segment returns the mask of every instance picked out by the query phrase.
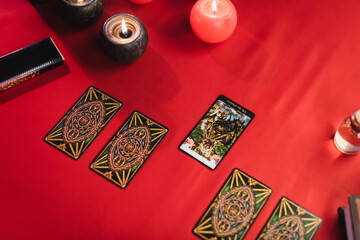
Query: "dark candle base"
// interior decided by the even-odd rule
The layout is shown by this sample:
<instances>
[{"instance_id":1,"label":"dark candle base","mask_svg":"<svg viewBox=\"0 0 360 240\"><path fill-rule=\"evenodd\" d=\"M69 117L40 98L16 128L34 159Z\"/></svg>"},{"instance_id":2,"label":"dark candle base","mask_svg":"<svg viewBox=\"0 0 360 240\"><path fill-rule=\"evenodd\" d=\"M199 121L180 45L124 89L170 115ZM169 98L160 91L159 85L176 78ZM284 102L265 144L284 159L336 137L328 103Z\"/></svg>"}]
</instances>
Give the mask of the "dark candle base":
<instances>
[{"instance_id":1,"label":"dark candle base","mask_svg":"<svg viewBox=\"0 0 360 240\"><path fill-rule=\"evenodd\" d=\"M116 43L110 40L106 33L106 30L111 19L120 15L129 16L128 14L120 14L112 17L107 20L104 24L101 30L100 36L101 40L101 44L104 52L107 56L115 61L125 64L130 63L135 61L142 56L145 51L147 47L148 41L148 34L146 29L144 25L140 20L135 17L130 15L133 18L137 21L139 25L139 29L136 30L139 31L139 35L132 41L124 44ZM119 23L121 26L121 18L119 18ZM132 34L136 34L133 31Z\"/></svg>"},{"instance_id":2,"label":"dark candle base","mask_svg":"<svg viewBox=\"0 0 360 240\"><path fill-rule=\"evenodd\" d=\"M51 0L29 0L29 2L31 2L33 4L42 4L47 3L53 1Z\"/></svg>"},{"instance_id":3,"label":"dark candle base","mask_svg":"<svg viewBox=\"0 0 360 240\"><path fill-rule=\"evenodd\" d=\"M81 6L77 6L69 4L66 0L59 0L60 7L63 15L64 19L71 24L78 26L85 27L83 26L88 26L94 23L98 20L102 13L104 8L104 0L95 0L91 2L88 4Z\"/></svg>"}]
</instances>

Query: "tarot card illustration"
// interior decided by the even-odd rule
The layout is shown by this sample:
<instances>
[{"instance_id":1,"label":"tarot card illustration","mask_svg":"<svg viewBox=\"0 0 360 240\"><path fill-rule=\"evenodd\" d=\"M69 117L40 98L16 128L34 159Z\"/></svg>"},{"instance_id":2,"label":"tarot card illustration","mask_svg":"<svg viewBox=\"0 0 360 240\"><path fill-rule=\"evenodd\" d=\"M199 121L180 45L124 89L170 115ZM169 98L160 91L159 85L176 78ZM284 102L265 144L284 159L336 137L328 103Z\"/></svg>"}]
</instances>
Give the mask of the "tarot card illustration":
<instances>
[{"instance_id":1,"label":"tarot card illustration","mask_svg":"<svg viewBox=\"0 0 360 240\"><path fill-rule=\"evenodd\" d=\"M98 89L92 86L85 91L79 99L61 119L49 133L45 136L44 141L61 151L75 160L76 160L81 156L96 137L122 106L121 102Z\"/></svg>"},{"instance_id":2,"label":"tarot card illustration","mask_svg":"<svg viewBox=\"0 0 360 240\"><path fill-rule=\"evenodd\" d=\"M232 101L224 96L220 96L214 103L185 139L180 145L179 149L201 162L206 166L212 169L214 169L229 151L244 130L255 116L253 113Z\"/></svg>"},{"instance_id":3,"label":"tarot card illustration","mask_svg":"<svg viewBox=\"0 0 360 240\"><path fill-rule=\"evenodd\" d=\"M239 240L243 239L258 215L269 198L272 192L270 188L238 169L234 169L207 209L194 228L193 233L199 237L206 240Z\"/></svg>"},{"instance_id":4,"label":"tarot card illustration","mask_svg":"<svg viewBox=\"0 0 360 240\"><path fill-rule=\"evenodd\" d=\"M322 219L285 197L282 197L276 207L274 211L270 217L257 238L257 240L275 240L279 239L304 240L312 240L319 229L322 223Z\"/></svg>"},{"instance_id":5,"label":"tarot card illustration","mask_svg":"<svg viewBox=\"0 0 360 240\"><path fill-rule=\"evenodd\" d=\"M94 171L121 188L125 188L133 178L138 171L151 154L168 132L167 128L158 123L141 113L136 111L134 111L122 126L98 155L90 165L90 169Z\"/></svg>"}]
</instances>

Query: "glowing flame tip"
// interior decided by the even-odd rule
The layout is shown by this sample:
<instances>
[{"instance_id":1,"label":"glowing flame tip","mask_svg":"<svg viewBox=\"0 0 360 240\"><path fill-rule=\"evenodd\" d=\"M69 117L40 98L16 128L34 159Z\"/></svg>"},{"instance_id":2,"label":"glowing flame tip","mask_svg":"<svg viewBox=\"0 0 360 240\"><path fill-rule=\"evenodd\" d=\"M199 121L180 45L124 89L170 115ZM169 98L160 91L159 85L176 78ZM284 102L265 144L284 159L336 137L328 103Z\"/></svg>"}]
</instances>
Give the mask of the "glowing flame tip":
<instances>
[{"instance_id":1,"label":"glowing flame tip","mask_svg":"<svg viewBox=\"0 0 360 240\"><path fill-rule=\"evenodd\" d=\"M217 5L215 0L213 0L212 3L212 10L213 12L217 12Z\"/></svg>"},{"instance_id":2,"label":"glowing flame tip","mask_svg":"<svg viewBox=\"0 0 360 240\"><path fill-rule=\"evenodd\" d=\"M128 33L128 32L125 21L126 20L122 19L122 33L125 35L129 34Z\"/></svg>"}]
</instances>

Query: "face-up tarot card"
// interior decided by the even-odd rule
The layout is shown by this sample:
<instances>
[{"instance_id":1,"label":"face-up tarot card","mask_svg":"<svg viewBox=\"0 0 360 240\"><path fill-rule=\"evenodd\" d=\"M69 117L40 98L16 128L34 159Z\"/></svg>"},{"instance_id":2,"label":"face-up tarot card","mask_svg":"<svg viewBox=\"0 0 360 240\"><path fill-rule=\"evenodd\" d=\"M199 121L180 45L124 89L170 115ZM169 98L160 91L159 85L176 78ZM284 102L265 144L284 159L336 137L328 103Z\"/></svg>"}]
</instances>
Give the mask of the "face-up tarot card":
<instances>
[{"instance_id":1,"label":"face-up tarot card","mask_svg":"<svg viewBox=\"0 0 360 240\"><path fill-rule=\"evenodd\" d=\"M78 100L68 111L48 134L45 136L44 141L48 143L72 158L76 160L81 156L96 137L122 106L121 102L98 89L92 86L86 90Z\"/></svg>"},{"instance_id":2,"label":"face-up tarot card","mask_svg":"<svg viewBox=\"0 0 360 240\"><path fill-rule=\"evenodd\" d=\"M229 151L244 130L255 116L252 112L244 108L226 97L221 95L217 99L180 145L179 149L196 159L211 169L215 169L219 163Z\"/></svg>"},{"instance_id":3,"label":"face-up tarot card","mask_svg":"<svg viewBox=\"0 0 360 240\"><path fill-rule=\"evenodd\" d=\"M239 240L243 239L272 193L270 188L238 169L234 169L226 181L194 228L193 233L203 239L208 240L220 240L224 239L229 240Z\"/></svg>"},{"instance_id":4,"label":"face-up tarot card","mask_svg":"<svg viewBox=\"0 0 360 240\"><path fill-rule=\"evenodd\" d=\"M140 112L134 111L126 121L90 165L90 169L94 171L121 188L125 188L129 183L141 167L168 132L167 128L151 119Z\"/></svg>"},{"instance_id":5,"label":"face-up tarot card","mask_svg":"<svg viewBox=\"0 0 360 240\"><path fill-rule=\"evenodd\" d=\"M285 239L304 240L309 240L313 239L319 228L322 223L322 219L285 197L282 197L276 207L272 214L265 225L257 238L259 240Z\"/></svg>"}]
</instances>

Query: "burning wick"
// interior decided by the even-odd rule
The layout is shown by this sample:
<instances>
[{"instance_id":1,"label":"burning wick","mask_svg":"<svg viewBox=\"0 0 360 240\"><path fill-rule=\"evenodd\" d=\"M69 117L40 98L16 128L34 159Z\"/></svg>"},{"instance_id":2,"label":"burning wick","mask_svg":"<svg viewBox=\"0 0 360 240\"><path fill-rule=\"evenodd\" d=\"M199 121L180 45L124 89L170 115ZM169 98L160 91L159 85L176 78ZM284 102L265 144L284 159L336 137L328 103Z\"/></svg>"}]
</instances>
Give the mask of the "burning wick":
<instances>
[{"instance_id":1,"label":"burning wick","mask_svg":"<svg viewBox=\"0 0 360 240\"><path fill-rule=\"evenodd\" d=\"M132 34L132 32L127 29L126 24L124 19L122 19L122 23L120 37L125 38L129 38Z\"/></svg>"},{"instance_id":2,"label":"burning wick","mask_svg":"<svg viewBox=\"0 0 360 240\"><path fill-rule=\"evenodd\" d=\"M216 1L214 0L212 2L212 10L215 14L217 12L217 8Z\"/></svg>"}]
</instances>

